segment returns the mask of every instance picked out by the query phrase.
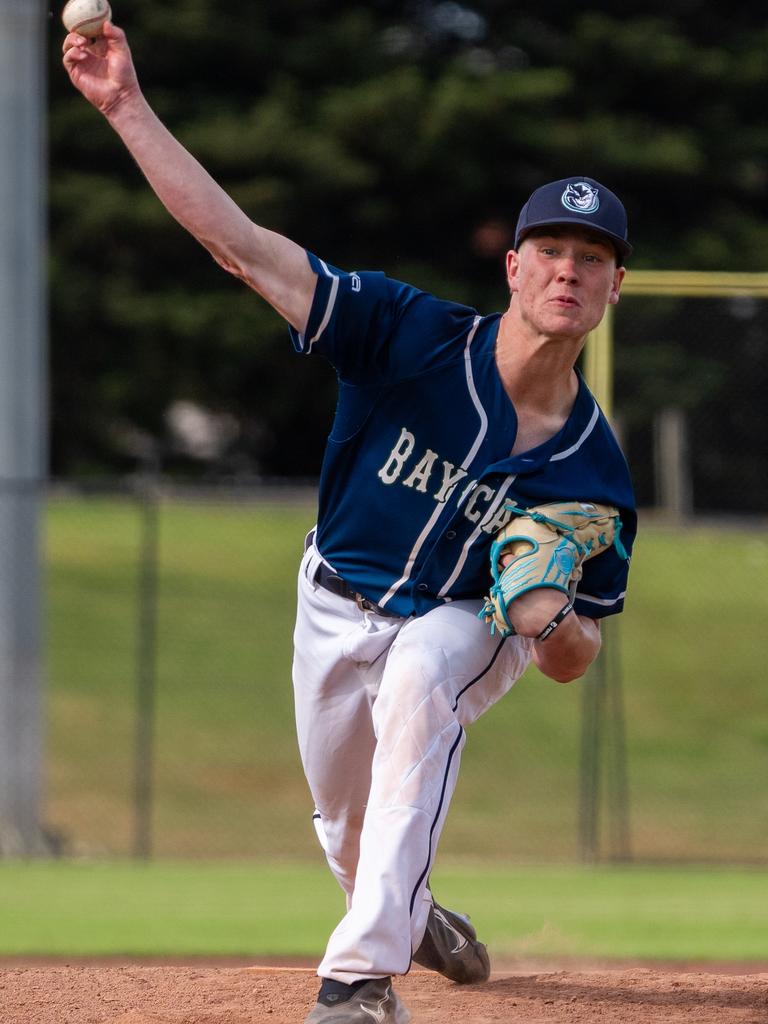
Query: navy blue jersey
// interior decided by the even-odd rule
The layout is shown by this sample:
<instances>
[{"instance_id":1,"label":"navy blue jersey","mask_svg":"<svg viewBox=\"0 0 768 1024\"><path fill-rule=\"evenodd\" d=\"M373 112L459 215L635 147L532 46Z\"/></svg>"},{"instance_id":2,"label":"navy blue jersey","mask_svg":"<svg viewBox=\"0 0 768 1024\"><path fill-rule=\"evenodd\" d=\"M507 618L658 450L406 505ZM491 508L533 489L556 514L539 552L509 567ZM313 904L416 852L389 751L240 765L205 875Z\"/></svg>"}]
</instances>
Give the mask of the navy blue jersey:
<instances>
[{"instance_id":1,"label":"navy blue jersey","mask_svg":"<svg viewBox=\"0 0 768 1024\"><path fill-rule=\"evenodd\" d=\"M633 491L627 464L607 421L581 376L576 401L565 425L554 437L533 449L511 457L517 429L515 409L505 391L495 362L495 345L501 314L482 316L469 307L442 300L377 272L343 273L312 255L308 257L319 278L305 334L290 330L297 352L323 354L337 370L339 391L337 409L321 472L316 543L321 554L348 583L369 599L400 615L419 615L447 600L484 597L490 585L489 548L493 537L509 518L508 501L525 508L551 501L576 500L614 505L621 511L623 546L630 552L636 529ZM575 605L577 612L597 619L622 610L629 564L612 549L586 562Z\"/></svg>"}]
</instances>

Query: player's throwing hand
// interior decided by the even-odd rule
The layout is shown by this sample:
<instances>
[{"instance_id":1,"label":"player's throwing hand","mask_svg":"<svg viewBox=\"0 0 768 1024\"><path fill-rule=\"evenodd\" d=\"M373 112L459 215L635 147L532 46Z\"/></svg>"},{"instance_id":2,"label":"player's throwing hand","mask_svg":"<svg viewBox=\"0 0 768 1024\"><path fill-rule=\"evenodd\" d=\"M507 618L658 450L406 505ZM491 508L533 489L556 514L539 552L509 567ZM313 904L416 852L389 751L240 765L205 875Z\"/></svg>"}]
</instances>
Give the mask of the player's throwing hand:
<instances>
[{"instance_id":1,"label":"player's throwing hand","mask_svg":"<svg viewBox=\"0 0 768 1024\"><path fill-rule=\"evenodd\" d=\"M127 97L139 93L139 87L125 33L110 22L105 22L102 35L92 41L76 33L68 33L63 44L63 63L75 87L103 114L107 115Z\"/></svg>"}]
</instances>

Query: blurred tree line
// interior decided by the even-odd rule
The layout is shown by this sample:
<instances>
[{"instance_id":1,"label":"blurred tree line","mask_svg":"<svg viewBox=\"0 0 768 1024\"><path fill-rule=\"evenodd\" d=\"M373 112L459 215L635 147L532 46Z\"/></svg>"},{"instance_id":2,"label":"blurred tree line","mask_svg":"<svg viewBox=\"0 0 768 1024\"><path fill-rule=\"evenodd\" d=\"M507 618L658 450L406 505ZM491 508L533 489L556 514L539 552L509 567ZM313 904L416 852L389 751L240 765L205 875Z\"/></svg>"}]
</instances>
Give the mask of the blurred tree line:
<instances>
[{"instance_id":1,"label":"blurred tree line","mask_svg":"<svg viewBox=\"0 0 768 1024\"><path fill-rule=\"evenodd\" d=\"M760 7L677 0L636 4L512 4L505 0L373 0L355 5L325 0L273 0L222 7L213 0L115 0L114 20L127 30L143 89L159 115L254 220L288 235L339 267L374 268L489 312L506 304L503 263L520 205L538 183L572 174L592 175L618 191L628 206L636 267L761 271L768 251L768 129L763 109L768 86L768 28ZM320 361L292 356L284 324L264 303L213 265L208 255L168 217L107 125L71 86L60 64L59 20L50 35L52 470L58 476L125 471L153 460L180 472L315 476L334 409L334 373ZM662 404L673 369L654 387L655 359L639 346L622 354L622 380L645 374L636 401ZM754 365L766 369L768 349L762 332ZM701 389L712 391L713 374L704 368Z\"/></svg>"}]
</instances>

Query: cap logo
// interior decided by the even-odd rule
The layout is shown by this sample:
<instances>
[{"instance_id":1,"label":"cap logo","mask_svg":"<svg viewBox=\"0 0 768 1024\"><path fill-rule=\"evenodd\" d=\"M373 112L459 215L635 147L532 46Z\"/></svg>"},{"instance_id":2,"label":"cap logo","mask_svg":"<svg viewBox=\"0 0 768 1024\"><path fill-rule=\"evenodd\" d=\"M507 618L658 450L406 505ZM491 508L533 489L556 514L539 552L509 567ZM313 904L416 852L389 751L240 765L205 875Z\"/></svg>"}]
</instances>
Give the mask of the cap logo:
<instances>
[{"instance_id":1,"label":"cap logo","mask_svg":"<svg viewBox=\"0 0 768 1024\"><path fill-rule=\"evenodd\" d=\"M561 197L561 203L569 211L580 214L588 214L595 213L599 207L598 189L585 182L569 183Z\"/></svg>"}]
</instances>

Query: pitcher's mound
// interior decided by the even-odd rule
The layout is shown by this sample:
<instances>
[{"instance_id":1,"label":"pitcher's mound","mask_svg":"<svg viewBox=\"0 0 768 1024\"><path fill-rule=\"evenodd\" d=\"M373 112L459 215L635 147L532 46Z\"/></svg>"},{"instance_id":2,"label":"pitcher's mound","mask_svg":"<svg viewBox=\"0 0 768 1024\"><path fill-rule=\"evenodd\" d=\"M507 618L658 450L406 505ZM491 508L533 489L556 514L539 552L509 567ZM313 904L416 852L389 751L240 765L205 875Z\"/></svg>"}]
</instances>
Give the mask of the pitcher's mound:
<instances>
[{"instance_id":1,"label":"pitcher's mound","mask_svg":"<svg viewBox=\"0 0 768 1024\"><path fill-rule=\"evenodd\" d=\"M398 993L413 1015L413 1024L612 1024L764 1024L768 1021L768 974L737 968L667 969L656 966L619 968L581 967L564 970L547 966L537 969L521 964L494 973L486 984L462 988L419 969L395 981ZM0 970L0 1018L4 1024L301 1024L315 1000L319 981L312 969L274 967L103 965L85 964L13 965L6 963Z\"/></svg>"}]
</instances>

